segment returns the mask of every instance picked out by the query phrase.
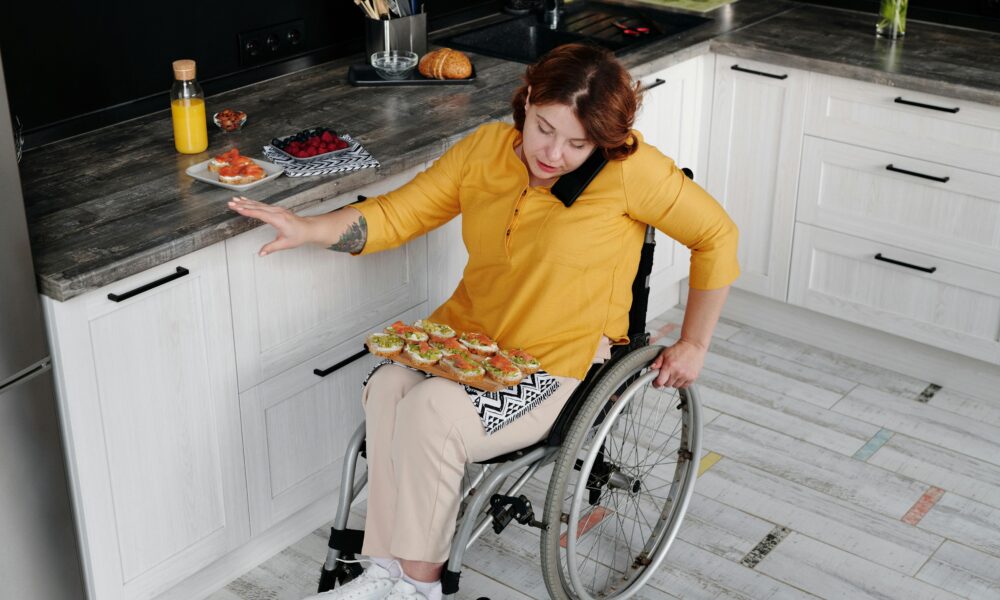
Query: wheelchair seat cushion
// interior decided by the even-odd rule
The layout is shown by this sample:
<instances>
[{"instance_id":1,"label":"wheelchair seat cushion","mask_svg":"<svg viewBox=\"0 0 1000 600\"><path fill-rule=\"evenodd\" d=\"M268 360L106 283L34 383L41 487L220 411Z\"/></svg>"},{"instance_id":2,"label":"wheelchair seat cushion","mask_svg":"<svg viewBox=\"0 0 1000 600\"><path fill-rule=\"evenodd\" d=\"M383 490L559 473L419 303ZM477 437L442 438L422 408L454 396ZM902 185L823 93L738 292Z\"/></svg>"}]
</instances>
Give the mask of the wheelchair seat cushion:
<instances>
[{"instance_id":1,"label":"wheelchair seat cushion","mask_svg":"<svg viewBox=\"0 0 1000 600\"><path fill-rule=\"evenodd\" d=\"M539 371L527 376L517 385L494 392L486 392L467 385L463 386L479 416L487 436L491 435L508 425L540 404L563 385L576 385L575 379L554 376L544 371ZM374 372L379 368L387 364L400 364L388 359L384 359L375 364L364 379L362 385L364 387ZM417 370L405 365L400 365L415 371ZM433 376L425 373L427 377Z\"/></svg>"}]
</instances>

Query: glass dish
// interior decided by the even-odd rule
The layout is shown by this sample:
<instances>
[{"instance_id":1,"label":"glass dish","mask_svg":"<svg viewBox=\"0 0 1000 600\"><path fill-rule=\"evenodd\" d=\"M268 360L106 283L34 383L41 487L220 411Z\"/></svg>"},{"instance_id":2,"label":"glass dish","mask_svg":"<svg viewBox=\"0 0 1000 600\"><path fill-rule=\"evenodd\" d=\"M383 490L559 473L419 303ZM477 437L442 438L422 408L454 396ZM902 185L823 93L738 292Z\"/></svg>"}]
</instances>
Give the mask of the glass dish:
<instances>
[{"instance_id":1,"label":"glass dish","mask_svg":"<svg viewBox=\"0 0 1000 600\"><path fill-rule=\"evenodd\" d=\"M400 80L409 77L418 64L418 55L414 52L399 50L389 50L385 51L376 52L371 55L371 65L379 76L387 80Z\"/></svg>"}]
</instances>

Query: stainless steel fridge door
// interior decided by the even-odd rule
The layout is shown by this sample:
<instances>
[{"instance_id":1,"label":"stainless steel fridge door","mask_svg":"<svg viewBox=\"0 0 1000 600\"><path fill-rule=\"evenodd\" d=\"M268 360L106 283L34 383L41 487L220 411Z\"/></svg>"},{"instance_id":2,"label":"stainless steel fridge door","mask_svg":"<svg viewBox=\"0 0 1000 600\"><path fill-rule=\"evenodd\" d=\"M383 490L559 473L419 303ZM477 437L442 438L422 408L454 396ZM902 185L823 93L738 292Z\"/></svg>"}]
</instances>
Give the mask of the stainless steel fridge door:
<instances>
[{"instance_id":1,"label":"stainless steel fridge door","mask_svg":"<svg viewBox=\"0 0 1000 600\"><path fill-rule=\"evenodd\" d=\"M67 487L62 444L51 373L48 368L0 392L0 531L3 537L0 546L0 598L60 600L81 600L84 596L84 586L77 551L77 542Z\"/></svg>"},{"instance_id":2,"label":"stainless steel fridge door","mask_svg":"<svg viewBox=\"0 0 1000 600\"><path fill-rule=\"evenodd\" d=\"M22 194L6 91L3 85L3 71L0 63L0 386L22 371L46 357L48 353L31 255Z\"/></svg>"}]
</instances>

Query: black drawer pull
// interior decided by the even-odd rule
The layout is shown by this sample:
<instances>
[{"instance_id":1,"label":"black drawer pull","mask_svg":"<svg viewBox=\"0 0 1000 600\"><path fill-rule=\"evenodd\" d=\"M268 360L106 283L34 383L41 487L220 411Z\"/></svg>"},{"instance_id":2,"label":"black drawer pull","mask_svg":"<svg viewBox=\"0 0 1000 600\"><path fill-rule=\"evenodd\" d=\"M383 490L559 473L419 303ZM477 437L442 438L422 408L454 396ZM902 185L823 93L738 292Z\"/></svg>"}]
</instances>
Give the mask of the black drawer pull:
<instances>
[{"instance_id":1,"label":"black drawer pull","mask_svg":"<svg viewBox=\"0 0 1000 600\"><path fill-rule=\"evenodd\" d=\"M950 180L950 176L939 177L902 169L894 167L893 163L886 166L886 170L894 172L944 183L946 183Z\"/></svg>"},{"instance_id":2,"label":"black drawer pull","mask_svg":"<svg viewBox=\"0 0 1000 600\"><path fill-rule=\"evenodd\" d=\"M932 105L918 102L905 100L902 96L894 98L894 102L896 103L934 110L951 113L958 113L960 109L959 107L950 108Z\"/></svg>"},{"instance_id":3,"label":"black drawer pull","mask_svg":"<svg viewBox=\"0 0 1000 600\"><path fill-rule=\"evenodd\" d=\"M368 354L367 348L343 360L324 370L314 369L314 374L320 377L325 377L346 366L354 362Z\"/></svg>"},{"instance_id":4,"label":"black drawer pull","mask_svg":"<svg viewBox=\"0 0 1000 600\"><path fill-rule=\"evenodd\" d=\"M666 83L664 79L656 78L654 82L644 87L639 91L645 92L662 85Z\"/></svg>"},{"instance_id":5,"label":"black drawer pull","mask_svg":"<svg viewBox=\"0 0 1000 600\"><path fill-rule=\"evenodd\" d=\"M177 266L175 272L162 278L146 284L122 294L109 293L107 298L115 302L120 302L127 299L174 280L189 274L189 270L183 267Z\"/></svg>"},{"instance_id":6,"label":"black drawer pull","mask_svg":"<svg viewBox=\"0 0 1000 600\"><path fill-rule=\"evenodd\" d=\"M873 257L877 260L917 270L928 273L934 273L937 269L937 267L924 267L884 257L881 253L878 253Z\"/></svg>"},{"instance_id":7,"label":"black drawer pull","mask_svg":"<svg viewBox=\"0 0 1000 600\"><path fill-rule=\"evenodd\" d=\"M731 69L734 70L751 74L782 80L788 78L788 74L777 75L775 74L749 69L741 67L738 65L732 65Z\"/></svg>"}]
</instances>

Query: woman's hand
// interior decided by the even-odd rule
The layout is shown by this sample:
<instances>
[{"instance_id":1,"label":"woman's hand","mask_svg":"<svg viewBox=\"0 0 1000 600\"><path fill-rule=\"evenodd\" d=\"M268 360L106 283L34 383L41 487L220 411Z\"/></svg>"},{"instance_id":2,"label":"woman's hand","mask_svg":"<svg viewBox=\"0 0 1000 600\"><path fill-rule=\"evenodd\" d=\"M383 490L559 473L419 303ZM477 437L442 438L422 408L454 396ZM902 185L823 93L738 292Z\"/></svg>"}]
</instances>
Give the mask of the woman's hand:
<instances>
[{"instance_id":1,"label":"woman's hand","mask_svg":"<svg viewBox=\"0 0 1000 600\"><path fill-rule=\"evenodd\" d=\"M274 227L278 231L275 239L261 248L259 252L259 256L264 256L272 252L294 248L310 241L308 234L309 230L307 219L296 215L287 209L270 205L242 197L233 197L229 204L229 208L243 216L260 220Z\"/></svg>"},{"instance_id":2,"label":"woman's hand","mask_svg":"<svg viewBox=\"0 0 1000 600\"><path fill-rule=\"evenodd\" d=\"M676 388L683 388L689 386L697 379L703 366L707 349L691 341L680 339L674 344L664 349L651 364L651 369L659 369L660 373L654 380L653 385L658 388L665 385Z\"/></svg>"}]
</instances>

